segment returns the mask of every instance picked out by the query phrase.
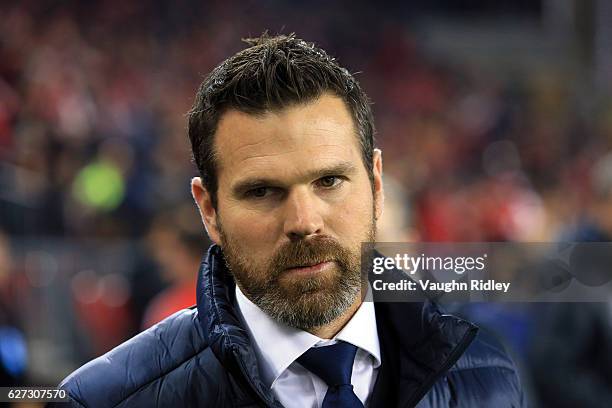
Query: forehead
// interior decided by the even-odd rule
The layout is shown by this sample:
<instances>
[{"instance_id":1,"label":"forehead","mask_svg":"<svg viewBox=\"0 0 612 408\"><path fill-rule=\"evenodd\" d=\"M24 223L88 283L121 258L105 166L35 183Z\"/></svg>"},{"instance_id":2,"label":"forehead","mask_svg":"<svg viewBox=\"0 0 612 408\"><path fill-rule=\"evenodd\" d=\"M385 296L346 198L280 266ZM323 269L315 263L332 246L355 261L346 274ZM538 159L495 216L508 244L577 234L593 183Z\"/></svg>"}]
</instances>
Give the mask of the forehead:
<instances>
[{"instance_id":1,"label":"forehead","mask_svg":"<svg viewBox=\"0 0 612 408\"><path fill-rule=\"evenodd\" d=\"M279 176L279 170L288 175L301 171L314 170L319 167L332 165L340 161L359 161L361 156L355 126L348 108L342 99L331 95L324 95L310 103L297 105L275 112L269 112L262 115L252 115L233 110L225 113L220 120L215 137L215 147L217 155L220 181L234 178L243 175L257 175L261 173L277 173L272 175Z\"/></svg>"}]
</instances>

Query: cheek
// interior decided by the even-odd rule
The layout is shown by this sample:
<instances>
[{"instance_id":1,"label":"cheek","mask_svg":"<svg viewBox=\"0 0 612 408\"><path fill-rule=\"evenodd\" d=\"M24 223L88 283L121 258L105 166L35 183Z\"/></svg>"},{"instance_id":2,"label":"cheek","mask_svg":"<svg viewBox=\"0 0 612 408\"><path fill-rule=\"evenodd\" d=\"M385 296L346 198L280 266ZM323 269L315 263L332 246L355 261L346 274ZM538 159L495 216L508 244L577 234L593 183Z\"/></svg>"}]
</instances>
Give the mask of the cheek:
<instances>
[{"instance_id":1,"label":"cheek","mask_svg":"<svg viewBox=\"0 0 612 408\"><path fill-rule=\"evenodd\" d=\"M239 248L245 257L259 264L270 258L274 246L276 234L276 224L268 217L261 214L248 211L226 211L221 218L223 230L228 239L232 241L235 247Z\"/></svg>"},{"instance_id":2,"label":"cheek","mask_svg":"<svg viewBox=\"0 0 612 408\"><path fill-rule=\"evenodd\" d=\"M334 207L333 214L329 220L331 229L335 232L339 239L354 240L362 240L365 234L369 231L373 215L373 200L371 190L368 185L368 189L362 188L353 194L345 200Z\"/></svg>"}]
</instances>

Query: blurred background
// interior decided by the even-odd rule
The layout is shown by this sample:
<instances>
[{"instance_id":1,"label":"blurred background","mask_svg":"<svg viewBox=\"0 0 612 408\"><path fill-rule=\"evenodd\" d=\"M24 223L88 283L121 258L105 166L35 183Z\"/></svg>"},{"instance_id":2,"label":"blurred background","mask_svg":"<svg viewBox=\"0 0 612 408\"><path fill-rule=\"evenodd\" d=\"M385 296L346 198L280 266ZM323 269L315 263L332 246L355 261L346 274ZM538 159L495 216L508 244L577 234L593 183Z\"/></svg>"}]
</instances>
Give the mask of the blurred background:
<instances>
[{"instance_id":1,"label":"blurred background","mask_svg":"<svg viewBox=\"0 0 612 408\"><path fill-rule=\"evenodd\" d=\"M393 1L382 4L366 1L135 1L0 1L0 385L55 385L74 369L177 310L195 303L195 280L200 257L209 244L189 192L189 180L197 172L190 160L185 117L202 77L224 59L245 46L240 39L264 32L291 34L319 44L355 74L374 103L378 145L383 151L387 200L380 241L611 241L612 232L612 2L601 0L517 0ZM532 406L612 406L612 296L609 304L523 305L470 305L459 311L497 335L515 357Z\"/></svg>"}]
</instances>

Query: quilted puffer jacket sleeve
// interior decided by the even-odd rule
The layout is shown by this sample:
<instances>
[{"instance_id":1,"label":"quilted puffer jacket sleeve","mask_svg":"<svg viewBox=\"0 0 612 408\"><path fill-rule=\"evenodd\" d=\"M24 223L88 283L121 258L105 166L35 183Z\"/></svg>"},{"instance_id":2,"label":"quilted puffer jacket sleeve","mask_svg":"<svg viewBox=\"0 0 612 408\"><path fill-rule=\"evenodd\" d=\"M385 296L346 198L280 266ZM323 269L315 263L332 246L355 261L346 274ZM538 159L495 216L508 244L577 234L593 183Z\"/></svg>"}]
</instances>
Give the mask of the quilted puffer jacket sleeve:
<instances>
[{"instance_id":1,"label":"quilted puffer jacket sleeve","mask_svg":"<svg viewBox=\"0 0 612 408\"><path fill-rule=\"evenodd\" d=\"M104 355L93 360L70 375L60 384L60 388L67 390L70 398L70 403L55 404L59 407L90 407L101 408L108 407L167 406L158 398L172 398L172 405L179 401L186 402L181 406L190 406L188 399L214 401L219 393L220 382L215 380L215 376L224 376L223 371L220 367L216 371L215 358L198 331L198 326L195 322L197 311L189 309L177 313L153 327L143 332ZM204 366L208 368L205 372L197 369Z\"/></svg>"}]
</instances>

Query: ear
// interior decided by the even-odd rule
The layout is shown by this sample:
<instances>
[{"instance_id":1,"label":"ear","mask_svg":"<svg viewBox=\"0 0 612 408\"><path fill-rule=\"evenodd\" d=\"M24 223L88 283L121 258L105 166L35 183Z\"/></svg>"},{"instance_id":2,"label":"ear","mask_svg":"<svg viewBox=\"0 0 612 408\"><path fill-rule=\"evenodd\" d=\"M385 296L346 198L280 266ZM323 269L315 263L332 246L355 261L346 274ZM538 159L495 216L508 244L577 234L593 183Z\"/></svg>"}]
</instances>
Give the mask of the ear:
<instances>
[{"instance_id":1,"label":"ear","mask_svg":"<svg viewBox=\"0 0 612 408\"><path fill-rule=\"evenodd\" d=\"M382 151L379 149L374 149L373 154L374 197L375 209L375 219L378 220L380 219L383 213L384 207L384 193L382 175Z\"/></svg>"},{"instance_id":2,"label":"ear","mask_svg":"<svg viewBox=\"0 0 612 408\"><path fill-rule=\"evenodd\" d=\"M194 177L191 181L191 189L192 195L198 207L203 223L210 238L213 242L219 245L221 241L217 221L217 216L215 208L213 207L210 194L203 185L200 177Z\"/></svg>"}]
</instances>

